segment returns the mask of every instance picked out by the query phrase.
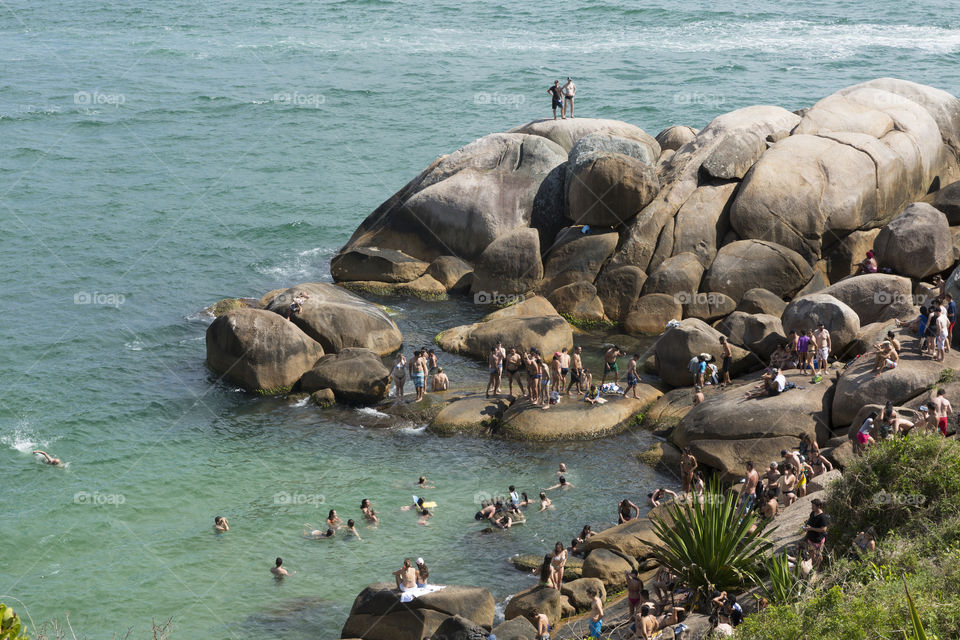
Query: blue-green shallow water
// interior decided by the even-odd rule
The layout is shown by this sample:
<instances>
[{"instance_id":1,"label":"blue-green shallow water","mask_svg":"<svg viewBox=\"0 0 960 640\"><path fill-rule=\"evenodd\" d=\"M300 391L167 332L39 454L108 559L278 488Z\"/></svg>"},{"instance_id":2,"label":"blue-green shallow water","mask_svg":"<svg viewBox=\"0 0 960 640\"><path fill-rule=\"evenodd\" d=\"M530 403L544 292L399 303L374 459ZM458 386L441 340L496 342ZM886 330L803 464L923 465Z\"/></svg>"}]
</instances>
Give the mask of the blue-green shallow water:
<instances>
[{"instance_id":1,"label":"blue-green shallow water","mask_svg":"<svg viewBox=\"0 0 960 640\"><path fill-rule=\"evenodd\" d=\"M17 601L36 623L69 614L74 628L91 638L107 638L130 627L145 638L150 619L175 618L178 638L336 638L354 595L366 583L387 577L404 556L424 555L438 581L487 585L500 598L532 582L504 562L514 552L540 551L590 521L596 528L611 522L616 498L641 496L662 480L631 457L650 440L640 432L598 442L543 447L459 438L437 439L417 429L365 430L363 416L324 413L283 400L257 399L213 383L203 364L204 305L220 299L328 277L328 260L365 215L434 158L472 140L548 114L547 83L572 74L579 84L577 115L624 119L654 133L673 123L701 127L718 113L759 102L801 108L841 87L890 74L958 92L960 20L951 2L809 2L784 8L777 2L665 3L556 2L545 4L374 1L203 3L129 2L6 2L0 8L0 284L7 304L0 320L0 486L2 490L0 600ZM561 459L577 487L558 501L558 509L508 534L480 535L472 523L474 494L502 492L510 482L531 490L550 481ZM329 507L354 517L361 497L373 497L385 521L378 531L360 529L365 541L303 541L303 522L319 525ZM476 316L468 304L427 305L393 302L409 344L426 344L436 332ZM399 511L420 472L440 485L430 493L440 506L430 528ZM277 586L266 571L275 555L283 555L297 576ZM41 466L28 453L39 445L71 463L64 471ZM484 376L480 366L446 357L456 381ZM324 497L323 506L277 504L277 493ZM234 531L219 538L210 533L213 514L228 515ZM74 304L86 292L95 301L123 304Z\"/></svg>"}]
</instances>

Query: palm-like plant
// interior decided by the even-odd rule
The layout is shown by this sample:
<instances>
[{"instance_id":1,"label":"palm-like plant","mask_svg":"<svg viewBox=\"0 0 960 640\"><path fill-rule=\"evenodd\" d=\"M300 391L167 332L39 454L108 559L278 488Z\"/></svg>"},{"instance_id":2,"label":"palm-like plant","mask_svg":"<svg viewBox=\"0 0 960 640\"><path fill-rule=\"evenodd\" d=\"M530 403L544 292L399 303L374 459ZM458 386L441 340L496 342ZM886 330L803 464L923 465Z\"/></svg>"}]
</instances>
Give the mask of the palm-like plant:
<instances>
[{"instance_id":1,"label":"palm-like plant","mask_svg":"<svg viewBox=\"0 0 960 640\"><path fill-rule=\"evenodd\" d=\"M760 585L760 589L764 597L773 605L783 605L790 604L799 600L809 585L808 581L803 577L799 557L796 564L791 568L789 559L785 550L783 553L766 558L763 562L763 566L766 571L769 587L765 582Z\"/></svg>"},{"instance_id":2,"label":"palm-like plant","mask_svg":"<svg viewBox=\"0 0 960 640\"><path fill-rule=\"evenodd\" d=\"M764 553L773 545L764 535L769 523L761 520L754 514L743 515L738 508L736 495L726 496L712 483L706 492L702 503L697 500L668 504L667 517L655 516L653 520L654 529L660 539L660 544L653 546L653 557L663 566L668 567L675 576L693 592L695 603L706 605L714 590L735 591L745 586L759 583L757 570Z\"/></svg>"}]
</instances>

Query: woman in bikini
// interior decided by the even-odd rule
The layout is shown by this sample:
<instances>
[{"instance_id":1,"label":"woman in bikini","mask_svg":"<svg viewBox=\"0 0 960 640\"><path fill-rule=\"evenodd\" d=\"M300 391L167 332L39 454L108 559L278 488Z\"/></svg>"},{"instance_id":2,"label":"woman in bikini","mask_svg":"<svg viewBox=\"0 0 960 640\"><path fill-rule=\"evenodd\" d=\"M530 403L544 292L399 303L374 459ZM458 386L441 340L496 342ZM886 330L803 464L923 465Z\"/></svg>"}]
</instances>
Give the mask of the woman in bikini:
<instances>
[{"instance_id":1,"label":"woman in bikini","mask_svg":"<svg viewBox=\"0 0 960 640\"><path fill-rule=\"evenodd\" d=\"M567 553L562 543L556 542L551 562L552 571L551 576L551 585L560 592L562 586L564 570L567 559Z\"/></svg>"},{"instance_id":2,"label":"woman in bikini","mask_svg":"<svg viewBox=\"0 0 960 640\"><path fill-rule=\"evenodd\" d=\"M544 491L539 492L540 503L540 507L539 511L543 511L547 509L552 507L552 503L550 499L546 495Z\"/></svg>"},{"instance_id":3,"label":"woman in bikini","mask_svg":"<svg viewBox=\"0 0 960 640\"><path fill-rule=\"evenodd\" d=\"M396 358L394 367L392 373L395 385L397 401L402 401L404 394L404 388L407 372L407 361L405 357L402 353L398 353Z\"/></svg>"},{"instance_id":4,"label":"woman in bikini","mask_svg":"<svg viewBox=\"0 0 960 640\"><path fill-rule=\"evenodd\" d=\"M331 509L329 512L326 522L328 529L335 530L341 526L342 526L342 521L337 514L336 511Z\"/></svg>"}]
</instances>

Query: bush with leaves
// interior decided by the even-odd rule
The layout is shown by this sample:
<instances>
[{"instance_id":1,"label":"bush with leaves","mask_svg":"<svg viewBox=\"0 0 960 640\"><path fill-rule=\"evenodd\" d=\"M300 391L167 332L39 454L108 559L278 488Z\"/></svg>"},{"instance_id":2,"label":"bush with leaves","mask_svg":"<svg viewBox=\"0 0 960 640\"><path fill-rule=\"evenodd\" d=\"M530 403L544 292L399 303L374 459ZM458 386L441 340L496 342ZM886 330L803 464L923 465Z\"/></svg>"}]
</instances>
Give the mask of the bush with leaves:
<instances>
[{"instance_id":1,"label":"bush with leaves","mask_svg":"<svg viewBox=\"0 0 960 640\"><path fill-rule=\"evenodd\" d=\"M0 602L0 640L29 640L28 635L20 633L22 625L19 616L9 607Z\"/></svg>"}]
</instances>

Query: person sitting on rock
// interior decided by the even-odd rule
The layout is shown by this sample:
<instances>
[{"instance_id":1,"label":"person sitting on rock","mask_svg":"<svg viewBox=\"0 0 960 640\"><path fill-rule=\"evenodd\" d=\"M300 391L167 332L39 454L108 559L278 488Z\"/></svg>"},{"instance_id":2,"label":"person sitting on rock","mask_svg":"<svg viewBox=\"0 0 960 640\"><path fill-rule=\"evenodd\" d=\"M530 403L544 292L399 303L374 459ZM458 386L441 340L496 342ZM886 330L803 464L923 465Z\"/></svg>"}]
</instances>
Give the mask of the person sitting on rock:
<instances>
[{"instance_id":1,"label":"person sitting on rock","mask_svg":"<svg viewBox=\"0 0 960 640\"><path fill-rule=\"evenodd\" d=\"M535 607L532 612L533 621L537 629L537 640L550 640L550 631L551 629L548 616Z\"/></svg>"},{"instance_id":2,"label":"person sitting on rock","mask_svg":"<svg viewBox=\"0 0 960 640\"><path fill-rule=\"evenodd\" d=\"M653 492L647 494L647 499L648 505L654 508L660 506L665 499L667 495L671 496L675 501L678 496L674 491L661 487Z\"/></svg>"},{"instance_id":3,"label":"person sitting on rock","mask_svg":"<svg viewBox=\"0 0 960 640\"><path fill-rule=\"evenodd\" d=\"M899 353L891 341L888 339L874 345L875 359L872 371L875 375L880 375L884 370L896 368L899 360Z\"/></svg>"},{"instance_id":4,"label":"person sitting on rock","mask_svg":"<svg viewBox=\"0 0 960 640\"><path fill-rule=\"evenodd\" d=\"M769 489L764 492L759 511L760 515L764 518L770 520L774 519L779 514L779 504L777 496L778 492L774 489Z\"/></svg>"},{"instance_id":5,"label":"person sitting on rock","mask_svg":"<svg viewBox=\"0 0 960 640\"><path fill-rule=\"evenodd\" d=\"M877 273L878 267L874 252L871 250L866 252L866 257L858 265L854 275Z\"/></svg>"},{"instance_id":6,"label":"person sitting on rock","mask_svg":"<svg viewBox=\"0 0 960 640\"><path fill-rule=\"evenodd\" d=\"M288 308L286 316L287 320L292 320L293 315L301 313L303 309L303 304L311 297L306 293L300 290L293 298L291 303Z\"/></svg>"},{"instance_id":7,"label":"person sitting on rock","mask_svg":"<svg viewBox=\"0 0 960 640\"><path fill-rule=\"evenodd\" d=\"M864 451L868 445L876 442L872 436L875 420L877 417L877 412L871 412L859 428L856 435L856 440L854 448L854 453L858 455Z\"/></svg>"},{"instance_id":8,"label":"person sitting on rock","mask_svg":"<svg viewBox=\"0 0 960 640\"><path fill-rule=\"evenodd\" d=\"M417 572L409 558L405 558L400 569L393 572L398 590L402 592L412 589L416 587Z\"/></svg>"},{"instance_id":9,"label":"person sitting on rock","mask_svg":"<svg viewBox=\"0 0 960 640\"><path fill-rule=\"evenodd\" d=\"M744 395L744 399L750 399L776 396L783 392L786 388L786 378L779 369L775 368L769 372L761 375L761 384L756 386L752 391Z\"/></svg>"},{"instance_id":10,"label":"person sitting on rock","mask_svg":"<svg viewBox=\"0 0 960 640\"><path fill-rule=\"evenodd\" d=\"M432 378L432 391L435 392L445 391L449 389L449 380L442 367L438 367Z\"/></svg>"},{"instance_id":11,"label":"person sitting on rock","mask_svg":"<svg viewBox=\"0 0 960 640\"><path fill-rule=\"evenodd\" d=\"M595 385L591 385L587 393L584 398L584 401L593 405L597 404L600 398L600 393L599 388Z\"/></svg>"}]
</instances>

